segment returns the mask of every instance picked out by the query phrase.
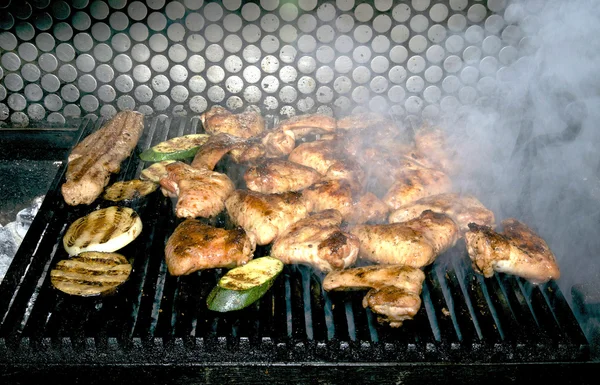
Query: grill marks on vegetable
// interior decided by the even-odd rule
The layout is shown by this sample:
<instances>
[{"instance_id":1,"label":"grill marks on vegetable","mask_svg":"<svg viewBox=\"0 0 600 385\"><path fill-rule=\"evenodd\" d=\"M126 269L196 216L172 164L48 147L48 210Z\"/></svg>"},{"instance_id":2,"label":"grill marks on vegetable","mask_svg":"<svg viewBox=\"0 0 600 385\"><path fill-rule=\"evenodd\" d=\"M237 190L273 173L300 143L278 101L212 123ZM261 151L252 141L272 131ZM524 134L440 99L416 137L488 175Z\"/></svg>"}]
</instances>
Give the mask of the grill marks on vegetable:
<instances>
[{"instance_id":1,"label":"grill marks on vegetable","mask_svg":"<svg viewBox=\"0 0 600 385\"><path fill-rule=\"evenodd\" d=\"M97 215L88 217L81 218L76 221L76 230L66 243L70 246L74 246L78 238L83 237L88 237L87 240L81 243L81 247L87 247L93 243L105 243L118 233L125 231L126 232L130 230L138 216L135 212L130 215L125 215L126 208L118 207L114 210L106 210L101 212Z\"/></svg>"},{"instance_id":2,"label":"grill marks on vegetable","mask_svg":"<svg viewBox=\"0 0 600 385\"><path fill-rule=\"evenodd\" d=\"M51 279L51 283L59 290L68 294L83 296L87 296L96 295L108 292L112 290L126 281L131 273L132 267L125 257L117 253L89 252L85 252L75 257L59 261L56 266L50 273Z\"/></svg>"}]
</instances>

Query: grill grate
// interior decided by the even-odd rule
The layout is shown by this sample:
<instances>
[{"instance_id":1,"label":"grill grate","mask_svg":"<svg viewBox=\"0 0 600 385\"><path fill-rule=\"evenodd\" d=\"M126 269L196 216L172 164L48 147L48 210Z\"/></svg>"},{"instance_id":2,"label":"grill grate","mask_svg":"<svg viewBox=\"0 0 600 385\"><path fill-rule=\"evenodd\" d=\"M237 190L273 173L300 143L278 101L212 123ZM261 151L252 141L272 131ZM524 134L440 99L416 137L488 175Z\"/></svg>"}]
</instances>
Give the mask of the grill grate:
<instances>
[{"instance_id":1,"label":"grill grate","mask_svg":"<svg viewBox=\"0 0 600 385\"><path fill-rule=\"evenodd\" d=\"M312 362L330 363L403 362L517 363L522 362L581 362L589 359L588 344L574 315L555 282L534 286L519 278L502 274L486 279L474 273L468 264L463 245L458 245L425 270L422 307L414 319L397 330L378 324L372 312L361 307L363 292L327 293L321 289L321 277L306 266L288 265L270 291L256 304L239 312L222 314L207 311L204 300L225 269L206 270L182 278L168 275L164 259L164 244L179 221L173 214L173 202L157 192L131 205L142 217L145 229L136 240L120 251L131 259L134 268L130 278L113 296L101 298L69 297L55 290L50 284L49 269L66 255L61 241L69 223L108 202L86 207L68 207L61 198L60 188L66 168L63 164L0 288L0 363L69 363L117 363L124 364L203 362L207 363ZM172 118L162 115L147 120L146 130L134 155L127 160L116 180L136 178L145 165L137 160L139 152L165 139L202 131L198 119ZM82 124L82 137L101 126L102 121L85 119ZM214 220L219 227L227 224L226 216L222 215ZM258 247L257 255L267 255L268 247Z\"/></svg>"}]
</instances>

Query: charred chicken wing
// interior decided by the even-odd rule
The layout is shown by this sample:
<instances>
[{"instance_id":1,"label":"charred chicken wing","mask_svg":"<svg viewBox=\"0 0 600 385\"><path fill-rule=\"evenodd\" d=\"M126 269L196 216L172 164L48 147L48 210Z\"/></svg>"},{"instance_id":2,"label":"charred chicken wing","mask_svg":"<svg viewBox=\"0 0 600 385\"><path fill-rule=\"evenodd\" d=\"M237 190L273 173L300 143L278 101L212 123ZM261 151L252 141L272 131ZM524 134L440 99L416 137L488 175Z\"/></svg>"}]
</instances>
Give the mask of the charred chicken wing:
<instances>
[{"instance_id":1,"label":"charred chicken wing","mask_svg":"<svg viewBox=\"0 0 600 385\"><path fill-rule=\"evenodd\" d=\"M244 179L248 189L266 194L281 193L291 191L299 191L311 185L323 177L315 169L282 159L268 159L255 166L248 168L244 175Z\"/></svg>"},{"instance_id":2,"label":"charred chicken wing","mask_svg":"<svg viewBox=\"0 0 600 385\"><path fill-rule=\"evenodd\" d=\"M193 219L185 219L175 230L166 243L165 252L166 263L169 273L175 276L186 275L199 270L223 267L228 268L242 265L252 259L255 247L251 238L247 236L243 229L239 228L228 230L210 226Z\"/></svg>"},{"instance_id":3,"label":"charred chicken wing","mask_svg":"<svg viewBox=\"0 0 600 385\"><path fill-rule=\"evenodd\" d=\"M389 218L390 223L404 222L419 216L423 211L428 210L448 215L455 221L463 233L469 230L469 223L494 227L495 223L495 217L493 212L485 207L476 197L466 194L448 193L428 196L411 203L401 206L396 210L391 212Z\"/></svg>"},{"instance_id":4,"label":"charred chicken wing","mask_svg":"<svg viewBox=\"0 0 600 385\"><path fill-rule=\"evenodd\" d=\"M235 189L234 185L227 175L212 171L204 168L198 169L181 162L174 162L166 166L168 174L160 179L160 184L170 195L178 197L175 211L177 216L181 218L210 217L217 215L224 209L224 201Z\"/></svg>"},{"instance_id":5,"label":"charred chicken wing","mask_svg":"<svg viewBox=\"0 0 600 385\"><path fill-rule=\"evenodd\" d=\"M345 221L352 223L363 223L376 220L384 220L388 211L388 207L373 194L369 192L362 194L356 191L350 182L344 179L324 180L315 183L302 191L302 195L305 201L307 207L310 212L318 212L330 209L335 209L341 213Z\"/></svg>"},{"instance_id":6,"label":"charred chicken wing","mask_svg":"<svg viewBox=\"0 0 600 385\"><path fill-rule=\"evenodd\" d=\"M499 233L486 226L481 226L473 223L469 225L470 230L465 233L467 248L474 269L486 277L491 277L495 271L516 275L524 278L534 283L543 283L560 277L560 272L554 255L545 241L526 225L515 219L511 218L502 221L503 232Z\"/></svg>"},{"instance_id":7,"label":"charred chicken wing","mask_svg":"<svg viewBox=\"0 0 600 385\"><path fill-rule=\"evenodd\" d=\"M392 327L400 327L405 320L414 318L421 305L420 296L425 275L420 269L401 265L370 265L372 266L357 267L339 271L330 272L323 280L323 289L327 291L342 290L369 290L363 300L363 307L369 307L378 317L378 322L387 323Z\"/></svg>"},{"instance_id":8,"label":"charred chicken wing","mask_svg":"<svg viewBox=\"0 0 600 385\"><path fill-rule=\"evenodd\" d=\"M326 210L295 222L276 238L271 249L271 256L279 259L286 264L292 264L296 263L310 265L321 271L327 272L346 268L354 264L357 258L359 249L359 240L354 236L339 229L343 219L340 213L335 210Z\"/></svg>"},{"instance_id":9,"label":"charred chicken wing","mask_svg":"<svg viewBox=\"0 0 600 385\"><path fill-rule=\"evenodd\" d=\"M235 115L223 107L215 106L201 115L200 119L206 132L210 134L225 133L235 136L244 138L248 138L256 136L262 133L265 129L265 122L262 116L258 113L254 111L246 111Z\"/></svg>"},{"instance_id":10,"label":"charred chicken wing","mask_svg":"<svg viewBox=\"0 0 600 385\"><path fill-rule=\"evenodd\" d=\"M308 212L299 193L291 192L276 194L264 194L252 191L241 190L237 190L226 200L225 205L229 216L234 223L244 228L249 235L254 236L258 245L265 245L270 243L290 225L295 222L307 216Z\"/></svg>"},{"instance_id":11,"label":"charred chicken wing","mask_svg":"<svg viewBox=\"0 0 600 385\"><path fill-rule=\"evenodd\" d=\"M438 255L455 245L458 238L458 228L454 221L446 215L435 213L431 211L425 211L418 217L409 221L401 223L366 225L358 225L351 228L350 232L358 237L361 245L359 254L359 258L382 264L399 264L419 268L431 264Z\"/></svg>"}]
</instances>

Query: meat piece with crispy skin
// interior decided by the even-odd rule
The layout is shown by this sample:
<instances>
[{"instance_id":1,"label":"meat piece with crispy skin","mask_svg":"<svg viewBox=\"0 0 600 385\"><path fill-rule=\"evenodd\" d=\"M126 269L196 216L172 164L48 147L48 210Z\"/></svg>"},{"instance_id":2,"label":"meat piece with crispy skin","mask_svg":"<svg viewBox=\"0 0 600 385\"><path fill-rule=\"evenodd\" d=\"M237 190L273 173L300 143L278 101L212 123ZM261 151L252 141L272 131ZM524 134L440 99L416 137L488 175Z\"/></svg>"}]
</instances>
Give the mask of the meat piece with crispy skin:
<instances>
[{"instance_id":1,"label":"meat piece with crispy skin","mask_svg":"<svg viewBox=\"0 0 600 385\"><path fill-rule=\"evenodd\" d=\"M289 191L299 191L311 185L323 177L315 169L282 159L267 159L259 164L248 168L244 174L244 179L249 190L268 194L288 192Z\"/></svg>"},{"instance_id":2,"label":"meat piece with crispy skin","mask_svg":"<svg viewBox=\"0 0 600 385\"><path fill-rule=\"evenodd\" d=\"M409 221L401 223L365 225L357 225L350 228L350 232L358 237L361 243L359 258L381 264L399 264L419 268L431 264L438 255L455 245L458 238L458 228L454 221L446 215L435 213L431 211L425 211L418 217Z\"/></svg>"},{"instance_id":3,"label":"meat piece with crispy skin","mask_svg":"<svg viewBox=\"0 0 600 385\"><path fill-rule=\"evenodd\" d=\"M302 190L302 195L309 212L318 212L330 209L335 209L341 213L345 221L352 223L362 223L379 220L383 221L387 215L389 208L373 194L369 192L363 194L357 191L349 181L345 179L336 179L328 180L324 179Z\"/></svg>"},{"instance_id":4,"label":"meat piece with crispy skin","mask_svg":"<svg viewBox=\"0 0 600 385\"><path fill-rule=\"evenodd\" d=\"M111 174L119 172L122 161L129 157L140 139L144 128L143 116L140 112L128 111L122 111L117 114L97 131L87 137L76 146L70 154L66 175L66 182L61 186L61 191L66 203L70 205L90 204L101 194L104 188L109 182Z\"/></svg>"},{"instance_id":5,"label":"meat piece with crispy skin","mask_svg":"<svg viewBox=\"0 0 600 385\"><path fill-rule=\"evenodd\" d=\"M412 267L399 265L369 265L371 266L356 267L343 270L330 272L323 280L323 290L330 291L369 290L363 300L363 307L369 307L378 317L378 322L387 323L392 327L400 327L405 320L414 318L421 305L420 296L425 275L420 269Z\"/></svg>"},{"instance_id":6,"label":"meat piece with crispy skin","mask_svg":"<svg viewBox=\"0 0 600 385\"><path fill-rule=\"evenodd\" d=\"M335 132L336 128L336 122L335 118L322 114L306 114L302 115L294 116L280 122L276 128L276 130L288 130L293 132L296 138L301 138L311 134L322 134Z\"/></svg>"},{"instance_id":7,"label":"meat piece with crispy skin","mask_svg":"<svg viewBox=\"0 0 600 385\"><path fill-rule=\"evenodd\" d=\"M426 126L416 131L414 136L415 146L418 152L422 154L437 168L446 173L452 175L456 173L458 169L456 154L447 144L447 140L445 132L440 128Z\"/></svg>"},{"instance_id":8,"label":"meat piece with crispy skin","mask_svg":"<svg viewBox=\"0 0 600 385\"><path fill-rule=\"evenodd\" d=\"M560 278L560 271L555 256L545 241L526 225L513 218L502 221L503 232L499 233L486 226L481 226L473 223L469 224L470 230L465 233L465 237L468 253L474 269L486 277L491 277L495 271L520 276L534 283L542 283Z\"/></svg>"},{"instance_id":9,"label":"meat piece with crispy skin","mask_svg":"<svg viewBox=\"0 0 600 385\"><path fill-rule=\"evenodd\" d=\"M303 202L301 195L295 192L290 192L278 194L264 194L252 191L240 190L235 190L225 202L226 209L233 223L244 228L246 232L255 236L257 245L265 245L270 243L290 225L308 215L308 211Z\"/></svg>"},{"instance_id":10,"label":"meat piece with crispy skin","mask_svg":"<svg viewBox=\"0 0 600 385\"><path fill-rule=\"evenodd\" d=\"M201 114L200 119L206 132L210 134L225 133L238 137L248 138L260 135L265 129L265 122L262 116L257 112L249 110L238 114L234 114L220 106L213 106L211 109Z\"/></svg>"},{"instance_id":11,"label":"meat piece with crispy skin","mask_svg":"<svg viewBox=\"0 0 600 385\"><path fill-rule=\"evenodd\" d=\"M212 227L194 219L185 219L175 230L166 243L165 252L166 265L170 274L175 276L186 275L202 269L223 268L230 268L244 264L251 260L256 246L252 239L240 227L230 230Z\"/></svg>"},{"instance_id":12,"label":"meat piece with crispy skin","mask_svg":"<svg viewBox=\"0 0 600 385\"><path fill-rule=\"evenodd\" d=\"M204 168L198 169L186 164L182 162L174 162L166 166L167 174L160 179L160 185L172 196L177 196L177 202L175 210L177 216L181 218L212 217L220 213L224 208L224 201L235 189L233 183L227 175L209 170Z\"/></svg>"},{"instance_id":13,"label":"meat piece with crispy skin","mask_svg":"<svg viewBox=\"0 0 600 385\"><path fill-rule=\"evenodd\" d=\"M304 264L312 266L320 271L327 272L346 268L354 264L357 258L359 249L359 242L356 237L348 233L341 231L340 226L343 219L340 213L335 210L326 210L300 220L291 225L274 240L271 250L271 256L279 259L286 264Z\"/></svg>"},{"instance_id":14,"label":"meat piece with crispy skin","mask_svg":"<svg viewBox=\"0 0 600 385\"><path fill-rule=\"evenodd\" d=\"M476 197L468 194L447 193L428 196L406 205L401 206L389 214L389 223L405 222L419 216L423 211L428 210L448 215L455 221L463 233L469 229L468 225L471 223L493 227L495 226L495 217L493 212L485 207Z\"/></svg>"},{"instance_id":15,"label":"meat piece with crispy skin","mask_svg":"<svg viewBox=\"0 0 600 385\"><path fill-rule=\"evenodd\" d=\"M411 203L428 196L450 192L452 188L452 183L448 175L441 171L425 167L415 167L413 168L407 168L399 171L395 178L395 181L382 199L391 209L397 209L402 206Z\"/></svg>"}]
</instances>

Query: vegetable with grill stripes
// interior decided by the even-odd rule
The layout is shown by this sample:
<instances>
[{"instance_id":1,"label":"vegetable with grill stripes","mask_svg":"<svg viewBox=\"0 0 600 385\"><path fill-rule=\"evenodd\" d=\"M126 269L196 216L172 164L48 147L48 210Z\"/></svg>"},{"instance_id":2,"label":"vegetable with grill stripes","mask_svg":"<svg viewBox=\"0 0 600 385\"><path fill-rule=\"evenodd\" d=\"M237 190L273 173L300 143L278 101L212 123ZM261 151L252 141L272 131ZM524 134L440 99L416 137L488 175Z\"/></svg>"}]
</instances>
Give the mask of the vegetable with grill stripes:
<instances>
[{"instance_id":1,"label":"vegetable with grill stripes","mask_svg":"<svg viewBox=\"0 0 600 385\"><path fill-rule=\"evenodd\" d=\"M134 240L142 231L142 222L138 214L130 208L115 206L101 209L92 212L87 215L76 220L69 227L63 239L63 245L68 254L72 256L86 251L113 252L118 250L124 247Z\"/></svg>"},{"instance_id":2,"label":"vegetable with grill stripes","mask_svg":"<svg viewBox=\"0 0 600 385\"><path fill-rule=\"evenodd\" d=\"M162 142L144 151L140 155L140 160L155 162L167 160L182 160L194 157L201 145L203 145L208 139L210 135L204 134L191 134L177 137Z\"/></svg>"},{"instance_id":3,"label":"vegetable with grill stripes","mask_svg":"<svg viewBox=\"0 0 600 385\"><path fill-rule=\"evenodd\" d=\"M116 201L126 201L145 196L155 191L158 187L158 183L147 180L147 181L135 179L134 180L122 181L116 182L105 189L103 196L104 200Z\"/></svg>"},{"instance_id":4,"label":"vegetable with grill stripes","mask_svg":"<svg viewBox=\"0 0 600 385\"><path fill-rule=\"evenodd\" d=\"M243 309L258 300L270 289L278 275L282 272L284 264L279 260L270 256L266 256L251 260L247 264L229 270L219 281L207 298L207 305L210 310L221 312L225 312Z\"/></svg>"},{"instance_id":5,"label":"vegetable with grill stripes","mask_svg":"<svg viewBox=\"0 0 600 385\"><path fill-rule=\"evenodd\" d=\"M92 296L109 293L125 282L128 278L133 267L123 255L116 253L90 252L84 252L79 255L74 257L59 261L50 273L52 285L57 289L68 294L80 296Z\"/></svg>"}]
</instances>

